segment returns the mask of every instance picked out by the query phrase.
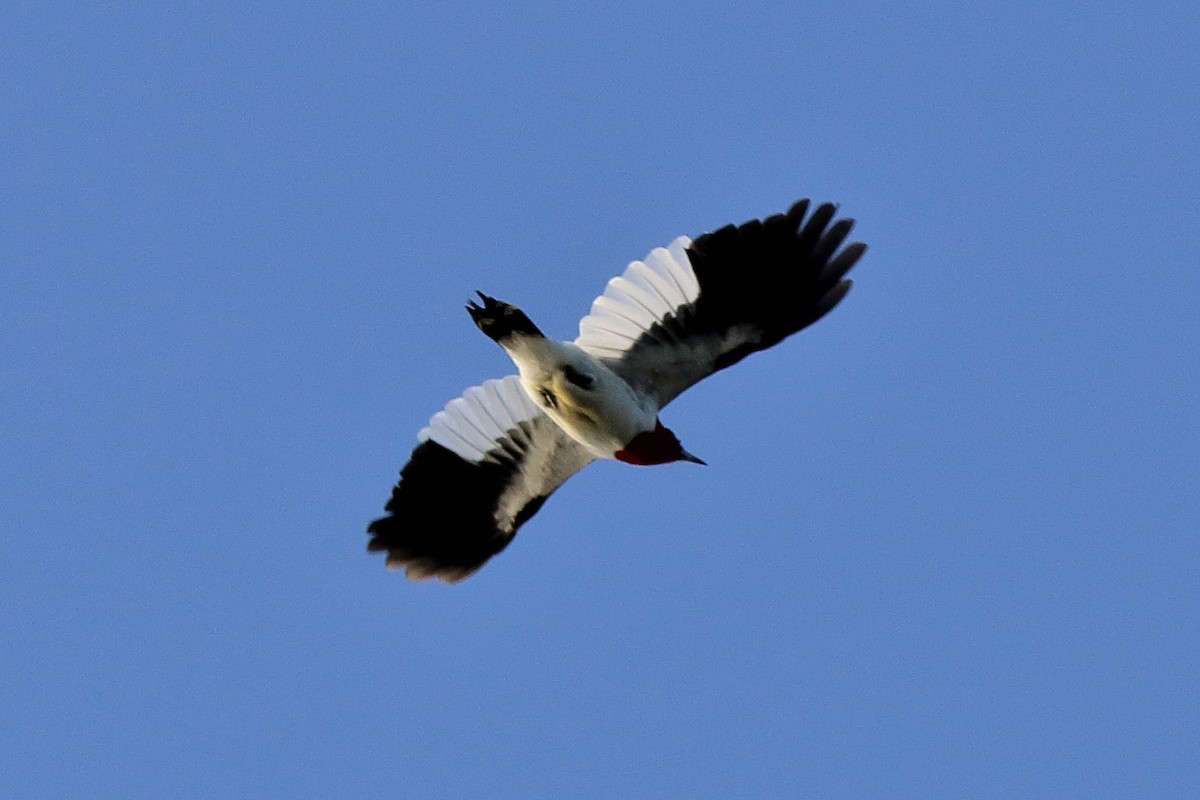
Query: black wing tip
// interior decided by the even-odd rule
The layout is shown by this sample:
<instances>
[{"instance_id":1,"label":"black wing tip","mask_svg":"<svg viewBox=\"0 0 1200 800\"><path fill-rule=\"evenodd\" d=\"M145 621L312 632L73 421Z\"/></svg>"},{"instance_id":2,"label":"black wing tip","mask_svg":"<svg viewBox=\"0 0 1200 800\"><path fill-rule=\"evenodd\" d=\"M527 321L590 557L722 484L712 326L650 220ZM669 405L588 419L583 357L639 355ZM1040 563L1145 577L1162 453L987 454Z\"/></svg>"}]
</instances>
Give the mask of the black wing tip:
<instances>
[{"instance_id":1,"label":"black wing tip","mask_svg":"<svg viewBox=\"0 0 1200 800\"><path fill-rule=\"evenodd\" d=\"M415 551L401 544L396 535L397 519L393 515L374 520L368 527L368 532L374 534L367 544L367 552L372 553L382 552L386 554L385 565L391 571L403 571L406 578L416 582L435 578L443 583L450 584L459 582L473 574L487 561L490 556L475 564L458 563Z\"/></svg>"},{"instance_id":2,"label":"black wing tip","mask_svg":"<svg viewBox=\"0 0 1200 800\"><path fill-rule=\"evenodd\" d=\"M786 212L762 219L749 220L739 225L728 225L698 237L687 250L700 261L716 261L709 270L693 262L693 269L699 268L702 287L706 277L715 284L752 285L752 279L746 277L746 269L734 269L735 265L753 266L763 274L752 276L776 284L777 288L807 288L814 299L823 295L855 264L867 249L862 242L845 243L856 223L852 217L837 218L840 205L830 201L814 205L810 199L804 198L792 204Z\"/></svg>"},{"instance_id":3,"label":"black wing tip","mask_svg":"<svg viewBox=\"0 0 1200 800\"><path fill-rule=\"evenodd\" d=\"M864 242L854 242L845 246L832 259L827 259L818 280L822 283L828 285L841 280L856 264L869 248Z\"/></svg>"},{"instance_id":4,"label":"black wing tip","mask_svg":"<svg viewBox=\"0 0 1200 800\"><path fill-rule=\"evenodd\" d=\"M756 341L744 343L715 358L713 371L732 365L751 353L766 349L819 320L841 302L851 285L843 279L868 248L861 241L845 244L856 222L851 217L838 218L839 204L828 202L816 204L806 197L793 203L786 212L736 225L729 225L698 237L687 250L702 292L692 311L692 331L722 333L742 324L757 327L762 334Z\"/></svg>"},{"instance_id":5,"label":"black wing tip","mask_svg":"<svg viewBox=\"0 0 1200 800\"><path fill-rule=\"evenodd\" d=\"M384 509L386 515L373 520L367 527L369 552L387 553L386 565L392 569L403 569L407 577L418 580L433 577L448 583L464 579L485 564L491 557L505 548L515 531L500 530L495 523L494 504L509 476L505 467L499 464L469 462L435 441L427 440L415 447Z\"/></svg>"},{"instance_id":6,"label":"black wing tip","mask_svg":"<svg viewBox=\"0 0 1200 800\"><path fill-rule=\"evenodd\" d=\"M792 204L784 216L790 221L795 221L796 225L803 219L806 214L811 201L809 198L801 198Z\"/></svg>"},{"instance_id":7,"label":"black wing tip","mask_svg":"<svg viewBox=\"0 0 1200 800\"><path fill-rule=\"evenodd\" d=\"M816 205L808 198L802 198L791 205L786 212L763 218L750 219L740 224L729 224L699 236L692 244L693 248L707 244L730 246L762 236L791 240L810 258L822 256L821 250L813 251L819 244L830 249L824 254L827 258L847 236L856 223L853 218L843 217L835 220L841 207L839 203L825 202Z\"/></svg>"},{"instance_id":8,"label":"black wing tip","mask_svg":"<svg viewBox=\"0 0 1200 800\"><path fill-rule=\"evenodd\" d=\"M539 510L549 493L528 497L510 521L497 519L497 505L513 481L513 473L521 469L520 459L470 462L435 441L425 440L414 449L384 509L385 515L368 524L367 552L386 552L386 567L403 571L408 578L418 580L434 577L445 583L454 583L469 577L510 544L518 529Z\"/></svg>"},{"instance_id":9,"label":"black wing tip","mask_svg":"<svg viewBox=\"0 0 1200 800\"><path fill-rule=\"evenodd\" d=\"M404 520L393 514L373 520L366 530L372 535L366 546L367 553L386 553L385 565L389 570L402 571L408 579L417 581L435 578L444 583L456 583L472 575L508 544L507 538L496 541L487 537L456 543L451 531L432 528L426 523L416 520Z\"/></svg>"},{"instance_id":10,"label":"black wing tip","mask_svg":"<svg viewBox=\"0 0 1200 800\"><path fill-rule=\"evenodd\" d=\"M513 305L486 295L480 291L475 291L483 305L471 299L465 307L477 327L494 341L500 343L515 334L543 337L544 335L522 310Z\"/></svg>"}]
</instances>

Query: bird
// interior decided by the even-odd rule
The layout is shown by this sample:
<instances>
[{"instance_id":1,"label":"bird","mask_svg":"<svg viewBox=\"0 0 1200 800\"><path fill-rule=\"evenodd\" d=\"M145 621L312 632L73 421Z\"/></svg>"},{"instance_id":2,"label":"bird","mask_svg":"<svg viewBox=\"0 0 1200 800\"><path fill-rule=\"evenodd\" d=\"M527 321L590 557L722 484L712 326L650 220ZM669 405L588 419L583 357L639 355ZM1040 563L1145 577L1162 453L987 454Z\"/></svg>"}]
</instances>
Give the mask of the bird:
<instances>
[{"instance_id":1,"label":"bird","mask_svg":"<svg viewBox=\"0 0 1200 800\"><path fill-rule=\"evenodd\" d=\"M477 328L507 352L518 372L473 386L434 415L422 430L381 517L368 524L368 551L386 553L386 565L415 580L433 578L452 584L467 578L506 547L555 490L578 471L599 458L646 466L679 462L706 463L688 451L658 416L665 406L693 384L787 338L822 318L844 299L852 283L845 276L867 249L862 242L844 244L854 224L831 203L815 205L803 198L783 213L720 228L691 239L684 235L631 263L594 301L573 342L550 339L518 307L481 293L465 307Z\"/></svg>"}]
</instances>

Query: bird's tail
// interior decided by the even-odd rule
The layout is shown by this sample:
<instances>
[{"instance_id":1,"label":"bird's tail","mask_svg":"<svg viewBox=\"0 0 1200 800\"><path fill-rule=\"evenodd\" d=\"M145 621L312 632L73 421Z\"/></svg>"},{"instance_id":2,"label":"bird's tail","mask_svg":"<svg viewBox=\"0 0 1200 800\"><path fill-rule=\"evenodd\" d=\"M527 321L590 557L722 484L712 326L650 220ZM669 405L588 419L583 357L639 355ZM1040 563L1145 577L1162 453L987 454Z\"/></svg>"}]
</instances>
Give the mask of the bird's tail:
<instances>
[{"instance_id":1,"label":"bird's tail","mask_svg":"<svg viewBox=\"0 0 1200 800\"><path fill-rule=\"evenodd\" d=\"M476 325L490 338L501 344L515 334L543 337L544 335L522 310L512 305L477 292L483 305L471 300L466 307Z\"/></svg>"}]
</instances>

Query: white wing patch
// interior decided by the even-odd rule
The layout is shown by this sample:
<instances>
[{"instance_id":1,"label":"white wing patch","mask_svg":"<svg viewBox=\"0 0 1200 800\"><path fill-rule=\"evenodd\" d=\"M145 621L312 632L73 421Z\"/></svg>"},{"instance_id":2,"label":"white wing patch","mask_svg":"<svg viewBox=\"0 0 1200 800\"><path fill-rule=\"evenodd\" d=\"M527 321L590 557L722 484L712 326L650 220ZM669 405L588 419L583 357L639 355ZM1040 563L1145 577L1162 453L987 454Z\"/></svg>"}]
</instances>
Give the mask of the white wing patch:
<instances>
[{"instance_id":1,"label":"white wing patch","mask_svg":"<svg viewBox=\"0 0 1200 800\"><path fill-rule=\"evenodd\" d=\"M681 236L674 240L668 248L655 248L644 260L631 262L623 274L610 280L603 294L595 299L589 314L580 321L580 334L574 343L596 358L620 358L647 329L679 308L695 301L699 297L700 287L685 250L692 244L688 237Z\"/></svg>"},{"instance_id":2,"label":"white wing patch","mask_svg":"<svg viewBox=\"0 0 1200 800\"><path fill-rule=\"evenodd\" d=\"M543 413L531 400L515 374L503 378L486 381L482 385L469 388L464 395L449 402L442 411L438 412L418 434L418 441L431 440L445 447L466 460L478 463L488 457L488 453L502 447L503 440L523 435L519 427L521 423L535 419Z\"/></svg>"}]
</instances>

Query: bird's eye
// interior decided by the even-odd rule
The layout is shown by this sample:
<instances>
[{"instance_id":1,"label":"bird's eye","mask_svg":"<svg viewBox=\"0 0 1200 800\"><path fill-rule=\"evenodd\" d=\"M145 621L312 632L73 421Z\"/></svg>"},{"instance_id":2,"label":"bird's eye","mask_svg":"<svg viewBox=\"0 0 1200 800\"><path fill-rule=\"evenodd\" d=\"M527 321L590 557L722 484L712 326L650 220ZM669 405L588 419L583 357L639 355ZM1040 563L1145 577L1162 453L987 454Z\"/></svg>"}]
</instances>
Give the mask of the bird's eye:
<instances>
[{"instance_id":1,"label":"bird's eye","mask_svg":"<svg viewBox=\"0 0 1200 800\"><path fill-rule=\"evenodd\" d=\"M567 381L580 388L587 390L592 388L595 382L594 376L580 371L569 364L563 366L563 374Z\"/></svg>"}]
</instances>

